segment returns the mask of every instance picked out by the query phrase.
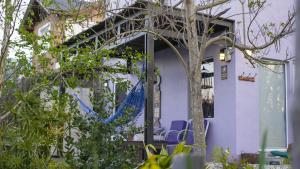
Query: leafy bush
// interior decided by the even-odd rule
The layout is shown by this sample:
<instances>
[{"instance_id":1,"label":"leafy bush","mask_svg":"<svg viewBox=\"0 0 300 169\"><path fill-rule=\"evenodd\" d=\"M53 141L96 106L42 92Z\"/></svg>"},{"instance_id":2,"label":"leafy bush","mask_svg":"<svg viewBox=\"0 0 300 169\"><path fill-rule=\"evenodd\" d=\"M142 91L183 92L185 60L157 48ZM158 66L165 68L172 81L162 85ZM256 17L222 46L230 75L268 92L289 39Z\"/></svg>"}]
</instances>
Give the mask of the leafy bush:
<instances>
[{"instance_id":1,"label":"leafy bush","mask_svg":"<svg viewBox=\"0 0 300 169\"><path fill-rule=\"evenodd\" d=\"M170 156L168 153L166 149L162 146L162 148L160 152L161 153L157 155L151 152L152 151L157 152L156 148L152 145L146 145L145 148L147 155L148 159L140 166L139 165L138 169L171 169L172 160L174 156L182 153L187 154L188 154L191 152L192 148L191 146L188 146L183 142L176 146L172 154Z\"/></svg>"},{"instance_id":2,"label":"leafy bush","mask_svg":"<svg viewBox=\"0 0 300 169\"><path fill-rule=\"evenodd\" d=\"M134 168L137 164L135 157L136 152L134 147L130 146L125 146L125 142L128 138L127 137L128 134L134 126L128 127L131 125L124 125L119 122L115 122L110 124L104 124L100 122L94 121L88 121L79 114L75 119L75 121L71 124L72 128L76 128L80 129L76 132L80 134L80 138L76 141L71 137L67 137L67 145L66 162L72 166L72 168L87 169L99 169L97 168L110 169L119 168L126 169L130 169ZM124 127L126 126L126 130Z\"/></svg>"},{"instance_id":3,"label":"leafy bush","mask_svg":"<svg viewBox=\"0 0 300 169\"><path fill-rule=\"evenodd\" d=\"M214 161L218 163L221 163L223 169L253 169L255 168L244 161L242 160L236 160L231 158L230 154L231 154L229 149L224 150L223 148L215 148L213 153ZM208 167L206 168L211 168L209 167Z\"/></svg>"},{"instance_id":4,"label":"leafy bush","mask_svg":"<svg viewBox=\"0 0 300 169\"><path fill-rule=\"evenodd\" d=\"M21 49L16 52L16 59L7 63L7 67L13 72L1 87L0 110L1 115L11 112L5 122L0 121L0 169L46 169L50 168L71 169L88 169L92 168L111 169L119 168L124 169L129 169L134 168L137 164L135 157L135 149L132 147L125 147L124 143L127 138L136 129L127 122L133 118L129 116L131 110L128 110L128 116L119 119L109 124L103 124L96 119L99 118L106 118L113 114L116 106L114 99L116 94L106 88L103 84L107 79L113 83L126 82L122 84L122 88L126 91L132 87L132 84L126 79L119 77L119 74L126 75L130 71L132 75L140 73L136 65L142 56L141 54L129 48L123 49L118 49L118 51L108 50L103 50L93 53L94 48L84 47L78 49L76 58L72 56L72 49L68 50L63 47L53 47L47 51L59 62L60 70L54 70L49 66L51 60L42 53L41 47L36 43L37 47L33 46L35 50L35 58L41 64L37 65L33 65L30 58ZM97 112L97 117L93 118L84 115L80 113L78 104L72 95L66 91L72 89L74 92L76 88L89 88L91 91L90 99L93 104L92 108ZM107 61L117 55L122 58L127 59L130 57L132 63L131 68L127 68L125 64L117 63L111 68L104 64L103 60ZM18 42L19 47L26 46L27 42ZM22 36L27 36L35 41L34 36L29 33ZM27 84L22 83L23 80L31 82Z\"/></svg>"}]
</instances>

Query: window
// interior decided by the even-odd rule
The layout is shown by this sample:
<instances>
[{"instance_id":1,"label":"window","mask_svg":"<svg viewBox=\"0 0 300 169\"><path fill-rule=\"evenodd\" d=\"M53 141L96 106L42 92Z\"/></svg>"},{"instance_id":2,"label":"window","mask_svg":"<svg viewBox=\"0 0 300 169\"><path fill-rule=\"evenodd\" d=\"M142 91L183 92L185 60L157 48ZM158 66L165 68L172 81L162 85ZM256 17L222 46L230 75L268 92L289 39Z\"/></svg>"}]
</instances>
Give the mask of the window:
<instances>
[{"instance_id":1,"label":"window","mask_svg":"<svg viewBox=\"0 0 300 169\"><path fill-rule=\"evenodd\" d=\"M277 62L272 62L277 64L261 66L259 68L259 97L260 119L260 141L262 141L263 135L266 130L267 132L267 142L266 149L277 149L286 148L287 144L286 123L286 90L285 69L285 65Z\"/></svg>"},{"instance_id":2,"label":"window","mask_svg":"<svg viewBox=\"0 0 300 169\"><path fill-rule=\"evenodd\" d=\"M202 104L204 116L206 118L213 118L214 116L214 64L213 60L207 60L206 62L202 64Z\"/></svg>"}]
</instances>

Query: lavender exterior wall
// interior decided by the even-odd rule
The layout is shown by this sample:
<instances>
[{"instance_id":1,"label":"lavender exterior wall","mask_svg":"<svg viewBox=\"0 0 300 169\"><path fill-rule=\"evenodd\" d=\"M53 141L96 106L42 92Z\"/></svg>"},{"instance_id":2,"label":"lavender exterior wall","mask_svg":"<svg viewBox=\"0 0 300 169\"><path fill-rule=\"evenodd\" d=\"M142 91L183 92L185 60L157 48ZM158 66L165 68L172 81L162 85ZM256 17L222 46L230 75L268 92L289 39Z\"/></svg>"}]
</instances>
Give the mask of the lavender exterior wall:
<instances>
[{"instance_id":1,"label":"lavender exterior wall","mask_svg":"<svg viewBox=\"0 0 300 169\"><path fill-rule=\"evenodd\" d=\"M171 121L176 120L188 120L188 84L186 74L183 66L178 59L174 54L172 50L168 49L164 49L155 53L155 63L159 70L161 77L161 123L163 127L167 129L170 127ZM187 57L187 50L179 49L183 56Z\"/></svg>"},{"instance_id":2,"label":"lavender exterior wall","mask_svg":"<svg viewBox=\"0 0 300 169\"><path fill-rule=\"evenodd\" d=\"M159 74L161 77L160 90L161 88L161 127L162 127L168 130L170 127L171 121L178 120L188 120L188 84L186 74L183 66L175 55L171 49L168 48L155 52L155 65L159 70ZM137 126L143 126L144 122L144 115L141 115L136 122ZM188 55L187 50L178 48L186 60Z\"/></svg>"},{"instance_id":3,"label":"lavender exterior wall","mask_svg":"<svg viewBox=\"0 0 300 169\"><path fill-rule=\"evenodd\" d=\"M210 126L208 131L207 140L207 146L208 158L211 158L212 152L215 147L219 147L228 148L235 153L236 149L236 118L235 114L236 100L235 96L236 90L235 92L236 87L235 80L235 58L229 63L224 63L220 62L218 58L219 52L221 47L216 45L208 48L206 53L206 57L214 56L214 84L215 88L214 93L215 91L214 112L214 118L210 119ZM225 80L221 80L221 65L227 65L228 71L228 78Z\"/></svg>"},{"instance_id":4,"label":"lavender exterior wall","mask_svg":"<svg viewBox=\"0 0 300 169\"><path fill-rule=\"evenodd\" d=\"M259 101L259 73L257 69L252 67L246 59L244 59L243 54L237 50L236 50L233 57L235 58L233 61L235 65L236 69L235 68L236 75L234 79L236 86L236 96L235 94L236 104L235 114L236 118L236 150L232 152L235 154L239 154L243 152L256 152L259 150L260 138L259 122L260 118ZM294 2L293 0L282 1L278 0L273 0L271 1L267 1L267 6L257 20L257 23L262 24L271 22L277 24L286 20L289 9L292 9ZM291 58L294 54L294 40L293 36L281 41L281 51L276 52L274 46L262 57L266 58L283 60L286 59L286 51ZM293 93L293 84L294 78L293 73L294 67L293 62L290 62L287 67L287 115L290 116L291 100ZM242 15L233 17L236 23L235 28L236 26L237 40L243 41L243 35L242 37L243 29L242 24L237 24L242 21ZM237 77L243 73L255 75L257 73L256 81L255 83L239 81ZM237 8L232 8L227 15L230 15L242 12L241 4L237 1L232 1L229 6L234 6ZM288 127L287 126L288 143L292 143L290 120L287 121ZM258 31L258 27L252 26L253 31ZM249 20L248 15L246 15L246 26ZM264 40L260 39L258 44L263 44ZM226 5L222 8L226 9ZM246 8L246 12L248 12L247 7Z\"/></svg>"},{"instance_id":5,"label":"lavender exterior wall","mask_svg":"<svg viewBox=\"0 0 300 169\"><path fill-rule=\"evenodd\" d=\"M239 154L243 152L252 153L256 153L259 149L259 132L260 134L259 127L259 95L258 90L259 92L257 77L255 82L247 82L238 80L238 76L244 72L247 76L249 73L254 76L257 70L252 68L250 64L246 64L247 62L242 55L240 55L237 50L235 56L236 71L236 75L234 79L236 86L236 134L237 132L236 139L236 143L237 148L235 154Z\"/></svg>"}]
</instances>

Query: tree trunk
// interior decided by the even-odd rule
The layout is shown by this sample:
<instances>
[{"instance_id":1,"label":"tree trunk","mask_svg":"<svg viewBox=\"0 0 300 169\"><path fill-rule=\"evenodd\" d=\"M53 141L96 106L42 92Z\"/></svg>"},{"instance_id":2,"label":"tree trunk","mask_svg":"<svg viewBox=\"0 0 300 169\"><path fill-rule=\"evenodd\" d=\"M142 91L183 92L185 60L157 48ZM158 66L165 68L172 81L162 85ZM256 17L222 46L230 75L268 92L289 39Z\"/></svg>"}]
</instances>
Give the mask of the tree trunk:
<instances>
[{"instance_id":1,"label":"tree trunk","mask_svg":"<svg viewBox=\"0 0 300 169\"><path fill-rule=\"evenodd\" d=\"M189 61L189 71L191 79L190 80L190 89L189 87L190 96L189 109L192 115L195 147L195 151L199 153L200 152L204 160L206 156L205 134L204 125L204 121L202 105L202 96L201 83L202 79L201 74L201 65L205 51L204 45L199 48L199 39L197 33L196 17L195 6L193 0L185 0L184 3L185 11L185 15L187 27L186 28L188 39ZM201 39L202 42L205 39Z\"/></svg>"},{"instance_id":2,"label":"tree trunk","mask_svg":"<svg viewBox=\"0 0 300 169\"><path fill-rule=\"evenodd\" d=\"M192 115L193 125L194 136L195 146L197 152L201 152L203 159L206 155L206 147L205 138L204 121L202 105L202 97L201 82L202 78L201 77L201 73L198 73L198 70L193 77L192 75L192 78L190 86L190 98L191 96L190 103L190 110Z\"/></svg>"}]
</instances>

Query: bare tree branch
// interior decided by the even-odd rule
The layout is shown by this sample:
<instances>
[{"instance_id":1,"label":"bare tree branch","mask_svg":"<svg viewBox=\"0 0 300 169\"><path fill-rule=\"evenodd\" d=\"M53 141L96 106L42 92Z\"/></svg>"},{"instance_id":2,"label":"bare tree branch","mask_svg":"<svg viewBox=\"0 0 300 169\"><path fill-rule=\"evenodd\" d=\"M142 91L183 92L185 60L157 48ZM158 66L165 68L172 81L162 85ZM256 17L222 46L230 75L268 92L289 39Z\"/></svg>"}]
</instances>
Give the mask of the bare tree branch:
<instances>
[{"instance_id":1,"label":"bare tree branch","mask_svg":"<svg viewBox=\"0 0 300 169\"><path fill-rule=\"evenodd\" d=\"M216 6L224 4L228 2L230 2L230 0L215 0L210 3L203 5L199 4L198 6L197 4L196 11L201 11L212 8Z\"/></svg>"}]
</instances>

